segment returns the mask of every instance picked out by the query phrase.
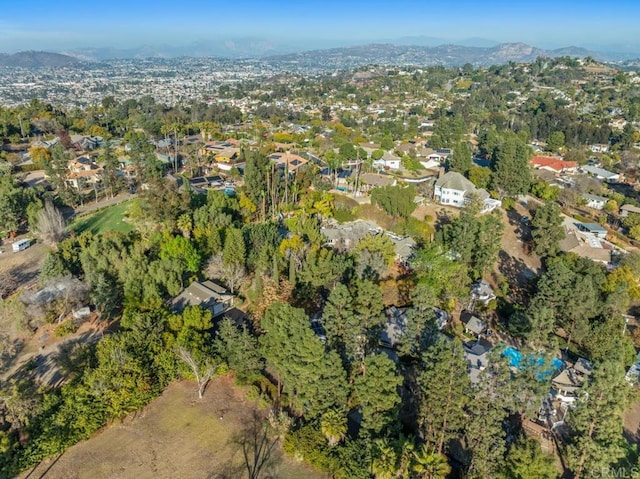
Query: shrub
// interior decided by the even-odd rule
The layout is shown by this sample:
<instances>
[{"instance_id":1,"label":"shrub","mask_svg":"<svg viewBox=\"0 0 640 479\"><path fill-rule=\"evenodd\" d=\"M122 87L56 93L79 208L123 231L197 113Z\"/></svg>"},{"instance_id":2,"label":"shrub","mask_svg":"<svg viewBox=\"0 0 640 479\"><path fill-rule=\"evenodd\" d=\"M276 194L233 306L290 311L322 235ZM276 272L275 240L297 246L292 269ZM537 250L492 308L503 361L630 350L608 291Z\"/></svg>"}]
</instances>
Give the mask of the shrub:
<instances>
[{"instance_id":1,"label":"shrub","mask_svg":"<svg viewBox=\"0 0 640 479\"><path fill-rule=\"evenodd\" d=\"M283 446L285 452L299 460L303 460L314 467L323 471L335 471L337 467L337 461L331 452L326 439L322 433L318 424L313 423L309 423L296 430L292 431L286 435Z\"/></svg>"},{"instance_id":2,"label":"shrub","mask_svg":"<svg viewBox=\"0 0 640 479\"><path fill-rule=\"evenodd\" d=\"M502 207L506 210L511 210L515 208L516 201L514 198L510 197L506 197L502 199Z\"/></svg>"},{"instance_id":3,"label":"shrub","mask_svg":"<svg viewBox=\"0 0 640 479\"><path fill-rule=\"evenodd\" d=\"M64 337L74 333L77 331L78 327L73 320L66 320L61 323L57 327L54 332L54 337Z\"/></svg>"}]
</instances>

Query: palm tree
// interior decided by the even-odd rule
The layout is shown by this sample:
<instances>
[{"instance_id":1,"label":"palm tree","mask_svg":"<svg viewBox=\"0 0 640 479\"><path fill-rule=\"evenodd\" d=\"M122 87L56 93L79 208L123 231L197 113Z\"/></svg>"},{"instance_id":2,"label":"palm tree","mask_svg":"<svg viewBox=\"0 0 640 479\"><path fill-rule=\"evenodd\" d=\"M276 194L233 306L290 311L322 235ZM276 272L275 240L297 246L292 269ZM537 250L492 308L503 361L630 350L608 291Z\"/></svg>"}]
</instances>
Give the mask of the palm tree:
<instances>
[{"instance_id":1,"label":"palm tree","mask_svg":"<svg viewBox=\"0 0 640 479\"><path fill-rule=\"evenodd\" d=\"M332 409L323 414L320 421L321 431L328 441L330 446L334 446L343 440L347 432L347 417L337 411Z\"/></svg>"},{"instance_id":2,"label":"palm tree","mask_svg":"<svg viewBox=\"0 0 640 479\"><path fill-rule=\"evenodd\" d=\"M413 437L405 437L404 435L400 435L396 442L396 447L399 453L396 475L398 479L409 479L415 451L415 445Z\"/></svg>"},{"instance_id":3,"label":"palm tree","mask_svg":"<svg viewBox=\"0 0 640 479\"><path fill-rule=\"evenodd\" d=\"M191 233L193 226L193 222L191 217L187 212L178 217L176 225L186 239L191 237Z\"/></svg>"},{"instance_id":4,"label":"palm tree","mask_svg":"<svg viewBox=\"0 0 640 479\"><path fill-rule=\"evenodd\" d=\"M396 475L396 469L397 455L395 450L388 440L384 439L376 439L374 442L374 451L375 456L372 462L372 471L376 479L393 479Z\"/></svg>"},{"instance_id":5,"label":"palm tree","mask_svg":"<svg viewBox=\"0 0 640 479\"><path fill-rule=\"evenodd\" d=\"M445 479L451 470L446 457L442 454L435 452L433 452L424 445L419 450L414 452L412 469L414 473L416 473L418 478L423 479Z\"/></svg>"}]
</instances>

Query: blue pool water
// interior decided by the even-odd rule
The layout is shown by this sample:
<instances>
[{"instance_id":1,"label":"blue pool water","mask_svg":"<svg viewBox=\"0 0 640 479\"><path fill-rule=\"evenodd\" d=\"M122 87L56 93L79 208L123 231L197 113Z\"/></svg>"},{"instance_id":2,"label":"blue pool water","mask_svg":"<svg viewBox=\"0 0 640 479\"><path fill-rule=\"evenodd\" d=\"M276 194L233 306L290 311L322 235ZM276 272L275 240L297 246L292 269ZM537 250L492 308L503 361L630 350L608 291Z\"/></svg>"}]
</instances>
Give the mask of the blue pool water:
<instances>
[{"instance_id":1,"label":"blue pool water","mask_svg":"<svg viewBox=\"0 0 640 479\"><path fill-rule=\"evenodd\" d=\"M524 358L520 351L510 346L507 346L501 355L509 359L509 365L522 370L529 366L537 369L535 375L538 380L542 381L547 379L563 366L563 362L559 358L554 358L549 362L545 362L544 357L537 357L532 354L527 354Z\"/></svg>"},{"instance_id":2,"label":"blue pool water","mask_svg":"<svg viewBox=\"0 0 640 479\"><path fill-rule=\"evenodd\" d=\"M347 191L347 188L343 186L338 186L335 188L339 191Z\"/></svg>"},{"instance_id":3,"label":"blue pool water","mask_svg":"<svg viewBox=\"0 0 640 479\"><path fill-rule=\"evenodd\" d=\"M235 190L236 189L227 187L227 188L224 189L224 193L228 196L234 196L235 194Z\"/></svg>"}]
</instances>

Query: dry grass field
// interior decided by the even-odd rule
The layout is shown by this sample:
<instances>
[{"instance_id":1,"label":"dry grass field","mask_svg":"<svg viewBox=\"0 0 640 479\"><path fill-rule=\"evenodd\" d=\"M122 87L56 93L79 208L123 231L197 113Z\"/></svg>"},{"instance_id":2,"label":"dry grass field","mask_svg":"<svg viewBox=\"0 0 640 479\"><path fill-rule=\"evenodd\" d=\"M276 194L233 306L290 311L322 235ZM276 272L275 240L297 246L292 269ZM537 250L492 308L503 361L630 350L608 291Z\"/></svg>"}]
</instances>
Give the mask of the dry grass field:
<instances>
[{"instance_id":1,"label":"dry grass field","mask_svg":"<svg viewBox=\"0 0 640 479\"><path fill-rule=\"evenodd\" d=\"M229 378L217 377L210 384L202 401L198 400L194 384L186 381L172 383L162 395L144 410L120 423L114 424L89 439L71 448L58 458L52 458L22 475L22 479L107 479L187 479L191 478L232 479L248 477L243 448L252 455L256 438L261 440L261 435L254 436L254 432L261 432L265 412L244 397L242 390L234 386ZM320 479L328 477L297 462L282 453L277 444L268 460L268 475L260 477L291 479Z\"/></svg>"}]
</instances>

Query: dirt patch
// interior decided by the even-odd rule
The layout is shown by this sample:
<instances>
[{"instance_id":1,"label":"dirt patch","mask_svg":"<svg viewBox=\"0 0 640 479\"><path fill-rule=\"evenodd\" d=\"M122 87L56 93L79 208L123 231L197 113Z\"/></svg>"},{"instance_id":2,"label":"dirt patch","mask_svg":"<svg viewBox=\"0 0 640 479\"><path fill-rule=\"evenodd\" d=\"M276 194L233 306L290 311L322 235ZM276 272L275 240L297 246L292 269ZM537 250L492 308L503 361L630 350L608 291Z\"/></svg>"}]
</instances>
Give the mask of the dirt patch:
<instances>
[{"instance_id":1,"label":"dirt patch","mask_svg":"<svg viewBox=\"0 0 640 479\"><path fill-rule=\"evenodd\" d=\"M624 422L624 436L629 442L636 445L640 444L640 439L639 435L640 431L640 401L635 401L631 406L627 408L623 416Z\"/></svg>"},{"instance_id":2,"label":"dirt patch","mask_svg":"<svg viewBox=\"0 0 640 479\"><path fill-rule=\"evenodd\" d=\"M141 412L107 428L90 439L71 448L59 457L48 460L23 475L23 479L45 477L49 479L112 478L124 479L195 478L207 478L218 479L247 477L242 444L248 439L257 421L262 421L264 412L246 399L242 391L234 386L229 378L219 377L212 381L202 401L198 401L194 384L186 381L172 383L160 397ZM272 457L274 474L270 477L293 479L320 479L328 476L314 471L284 455L278 446Z\"/></svg>"},{"instance_id":3,"label":"dirt patch","mask_svg":"<svg viewBox=\"0 0 640 479\"><path fill-rule=\"evenodd\" d=\"M0 255L0 275L8 273L12 276L16 288L29 284L35 280L40 272L41 266L46 254L49 250L43 243L37 243L21 252L12 252L12 245L9 241L5 240L0 246L3 252Z\"/></svg>"},{"instance_id":4,"label":"dirt patch","mask_svg":"<svg viewBox=\"0 0 640 479\"><path fill-rule=\"evenodd\" d=\"M499 254L499 260L495 272L504 277L509 282L511 300L520 302L525 298L524 294L531 286L531 281L541 273L541 260L534 252L529 252L531 242L530 215L527 209L517 202L514 209L507 211L500 210L504 226L505 226L501 242L501 250Z\"/></svg>"}]
</instances>

